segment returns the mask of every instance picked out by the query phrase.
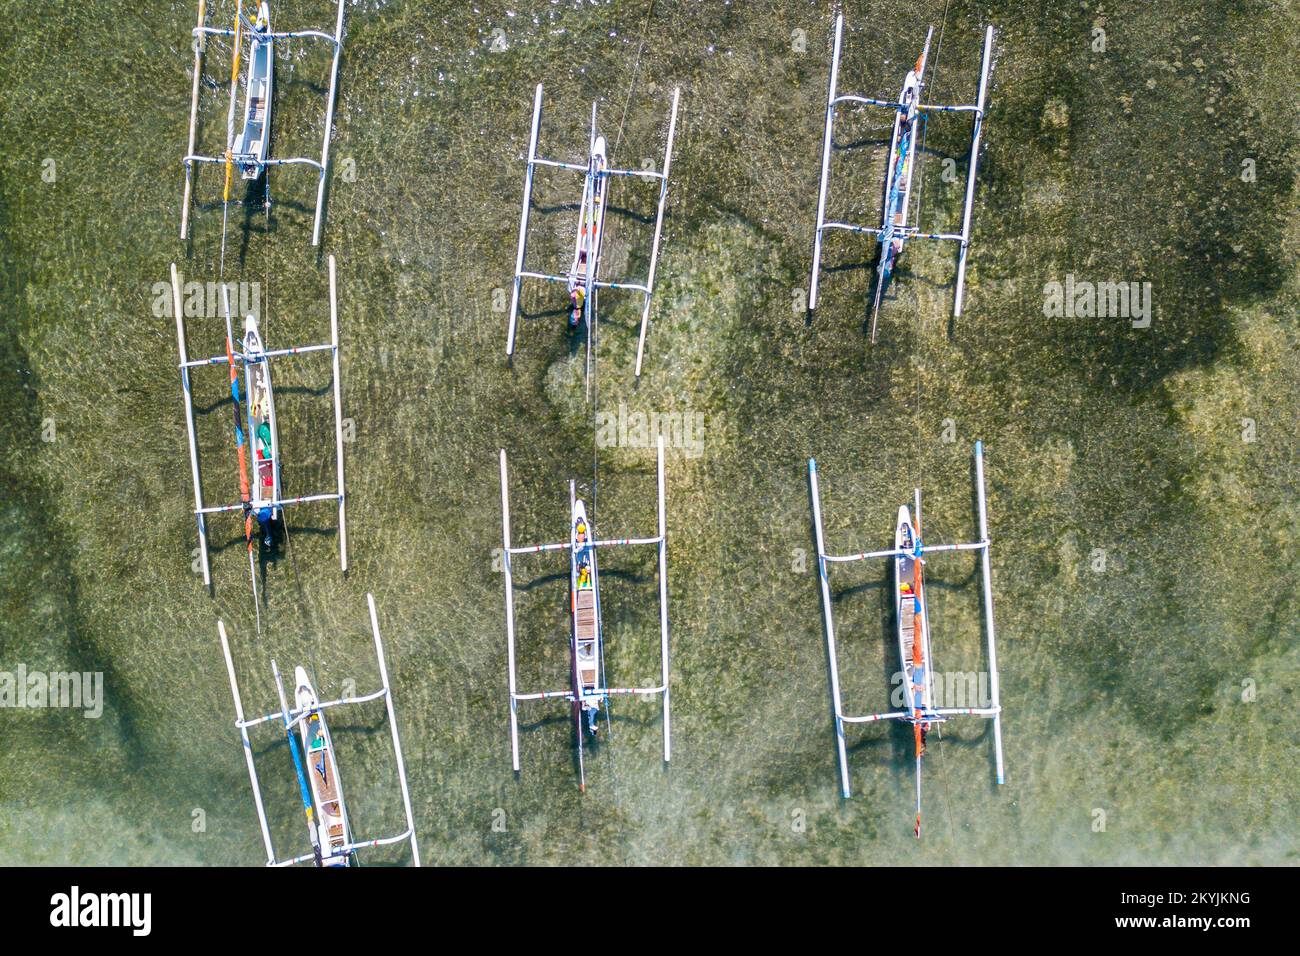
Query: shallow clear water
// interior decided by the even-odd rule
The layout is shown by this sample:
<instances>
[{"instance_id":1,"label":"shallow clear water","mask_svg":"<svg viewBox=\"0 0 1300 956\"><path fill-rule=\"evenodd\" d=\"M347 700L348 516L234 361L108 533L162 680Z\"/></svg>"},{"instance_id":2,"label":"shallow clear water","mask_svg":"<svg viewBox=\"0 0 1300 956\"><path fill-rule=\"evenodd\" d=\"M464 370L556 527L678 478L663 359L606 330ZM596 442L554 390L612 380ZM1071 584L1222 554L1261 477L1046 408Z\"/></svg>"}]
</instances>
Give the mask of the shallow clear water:
<instances>
[{"instance_id":1,"label":"shallow clear water","mask_svg":"<svg viewBox=\"0 0 1300 956\"><path fill-rule=\"evenodd\" d=\"M241 534L233 518L213 520L213 597L192 569L192 497L172 319L154 303L172 261L193 281L221 278L220 173L201 173L190 247L177 239L195 11L192 5L0 3L15 29L0 39L1 480L0 669L103 671L107 705L97 721L54 710L0 710L0 862L257 864L262 852L214 624L226 620L248 711L274 708L269 660L309 666L323 695L378 687L364 594L378 600L425 863L1276 863L1296 861L1297 388L1296 131L1297 9L1286 4L1154 3L1113 16L1094 4L876 4L849 9L840 90L891 96L933 22L933 100L973 95L983 17L999 25L965 315L953 321L951 250L908 246L871 347L864 333L872 249L859 239L828 242L823 297L811 324L798 308L810 257L832 12L826 3L349 3L324 249L339 259L344 411L357 429L346 455L352 571L339 575L334 511L313 504L291 514L289 547L259 570L263 631L258 638ZM911 740L882 725L850 731L853 800L839 798L805 467L817 456L831 551L886 547L897 507L923 486L928 540L973 538L970 444L985 439L1008 783L993 786L991 742L983 724L952 722L926 762L926 839L913 841ZM668 453L674 756L664 770L656 705L618 702L613 741L589 756L582 796L564 705L525 704L521 777L509 763L497 449L509 450L515 542L562 537L571 477L605 537L653 532L653 452L596 445L594 412L703 415L700 454ZM585 403L582 348L565 336L554 290L529 286L516 359L504 361L505 326L533 85L545 82L542 155L579 159L594 98L615 165L661 161L672 87L684 91L644 376L632 380L639 302L627 293L604 293L595 405ZM272 212L234 206L226 232L224 278L262 283L264 336L272 347L328 339L326 264L310 248L312 174L272 172ZM883 709L892 662L886 568L857 566L833 573L846 706ZM323 491L333 479L329 359L303 355L276 366L286 493ZM651 681L658 656L653 553L601 554L611 680ZM520 683L531 690L565 683L568 622L562 557L517 560ZM402 808L381 705L333 719L355 829L369 836L399 828ZM937 666L963 672L983 668L977 561L937 555L929 571ZM317 149L330 61L321 45L295 44L276 61L275 152L299 156ZM848 113L834 161L830 212L869 222L879 197L885 124ZM1068 276L1152 283L1153 322L1043 316L1044 285ZM920 177L922 224L957 227L969 125L957 117L931 119ZM205 499L226 502L238 493L222 371L200 369L194 384ZM547 170L537 178L529 265L558 271L572 246L574 176ZM614 182L606 261L637 277L648 265L654 188ZM280 852L305 850L286 745L263 727L254 747ZM199 149L223 148L229 46L210 44ZM327 27L328 3L277 3L276 28ZM187 322L192 355L222 351L221 321Z\"/></svg>"}]
</instances>

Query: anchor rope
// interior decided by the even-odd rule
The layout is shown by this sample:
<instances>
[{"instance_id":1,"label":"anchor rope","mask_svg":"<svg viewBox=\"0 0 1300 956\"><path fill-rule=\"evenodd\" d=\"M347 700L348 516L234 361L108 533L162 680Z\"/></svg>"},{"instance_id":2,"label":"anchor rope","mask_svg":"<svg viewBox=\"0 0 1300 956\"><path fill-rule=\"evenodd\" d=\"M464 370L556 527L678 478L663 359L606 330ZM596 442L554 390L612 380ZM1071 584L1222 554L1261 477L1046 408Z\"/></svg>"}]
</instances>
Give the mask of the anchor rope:
<instances>
[{"instance_id":1,"label":"anchor rope","mask_svg":"<svg viewBox=\"0 0 1300 956\"><path fill-rule=\"evenodd\" d=\"M612 152L616 152L625 132L626 121L635 87L650 22L653 16L654 0L650 0L633 64L632 74L615 138ZM598 361L599 345L598 336L593 335L592 394L593 425L599 412ZM593 428L593 473L592 494L593 514L596 509L596 504L598 465L598 449L595 444ZM603 201L607 203L607 196Z\"/></svg>"},{"instance_id":2,"label":"anchor rope","mask_svg":"<svg viewBox=\"0 0 1300 956\"><path fill-rule=\"evenodd\" d=\"M958 853L952 814L952 808L947 770L946 754L944 750L942 728L940 727L938 735L940 780L948 826L949 848L954 854ZM936 88L949 4L950 0L946 0L941 20L941 27L935 54L935 65L932 74ZM924 187L924 176L918 190L916 211L914 221L919 225L921 208L920 204ZM922 156L925 148L928 131L928 123L924 123L922 131Z\"/></svg>"},{"instance_id":3,"label":"anchor rope","mask_svg":"<svg viewBox=\"0 0 1300 956\"><path fill-rule=\"evenodd\" d=\"M600 397L598 374L599 364L599 337L593 329L592 344L592 469L591 499L593 516L598 514L597 503L599 467L599 447L596 441L596 423L599 419ZM642 27L629 83L611 153L616 154L624 134L631 101L635 90L643 53L654 9L654 0L650 0ZM606 749L616 807L621 807L617 768L614 755L612 727L612 698L607 696L605 700L605 719L607 731ZM601 678L604 685L609 686L605 674L604 634L602 621ZM608 183L602 196L602 210L608 208ZM597 292L592 289L594 317Z\"/></svg>"},{"instance_id":4,"label":"anchor rope","mask_svg":"<svg viewBox=\"0 0 1300 956\"><path fill-rule=\"evenodd\" d=\"M616 151L622 140L632 97L635 89L643 52L654 10L654 0L650 0L633 64L628 90L619 124L614 141L614 151ZM597 336L593 336L593 366L592 398L593 426L598 419L600 398L597 373L599 365L598 358L599 341ZM593 445L592 512L596 513L599 460L599 451L595 439L595 429L593 428ZM601 200L607 205L608 195Z\"/></svg>"},{"instance_id":5,"label":"anchor rope","mask_svg":"<svg viewBox=\"0 0 1300 956\"><path fill-rule=\"evenodd\" d=\"M939 777L948 829L949 852L957 853L949 784L946 771L946 758L943 746L942 722L935 725L938 742ZM940 31L927 85L931 90L931 99L935 100L934 93L937 83L950 0L945 0L941 17ZM929 640L929 602L927 593L922 597L926 613L925 618L926 636L930 649L930 658L927 663L930 669L930 680L938 671L933 642ZM923 163L927 145L928 129L928 115L922 113L921 140L915 161L918 167ZM912 222L919 228L921 207L925 178L922 174L918 179ZM917 422L921 420L923 403L921 377L918 373L915 377L915 412ZM916 458L915 487L919 487L925 471L919 454ZM912 360L915 365L922 344L916 335L912 343Z\"/></svg>"}]
</instances>

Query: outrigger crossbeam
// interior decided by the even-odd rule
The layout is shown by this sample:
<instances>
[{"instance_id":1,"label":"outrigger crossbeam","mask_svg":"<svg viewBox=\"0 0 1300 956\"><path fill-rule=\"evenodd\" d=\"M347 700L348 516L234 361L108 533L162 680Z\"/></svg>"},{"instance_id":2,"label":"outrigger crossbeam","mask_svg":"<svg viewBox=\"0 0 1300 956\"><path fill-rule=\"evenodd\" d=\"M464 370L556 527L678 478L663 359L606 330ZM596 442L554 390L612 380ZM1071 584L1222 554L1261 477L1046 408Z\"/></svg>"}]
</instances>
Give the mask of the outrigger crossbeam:
<instances>
[{"instance_id":1,"label":"outrigger crossbeam","mask_svg":"<svg viewBox=\"0 0 1300 956\"><path fill-rule=\"evenodd\" d=\"M269 365L269 359L293 355L327 351L331 353L332 361L336 451L336 491L283 498L277 495L261 504L276 511L288 505L327 501L337 501L339 530L339 557L341 570L346 572L348 568L341 400L340 356L336 267L335 256L328 257L331 334L330 343L260 351L255 354L232 350L230 355L220 355L204 359L189 359L187 351L180 277L174 262L171 266L173 309L176 320L181 379L194 494L194 513L197 521L202 571L205 586L211 585L206 516L227 512L248 510L248 502L218 505L204 504L200 479L190 369L204 366L229 365L232 360L247 373L257 365ZM274 488L279 490L281 463L277 436L272 466L275 470ZM229 336L230 308L228 287L222 285Z\"/></svg>"},{"instance_id":2,"label":"outrigger crossbeam","mask_svg":"<svg viewBox=\"0 0 1300 956\"><path fill-rule=\"evenodd\" d=\"M414 866L421 865L403 754L394 709L392 694L373 596L367 593L369 613L382 687L372 693L316 703L313 707L288 707L283 702L283 691L281 686L282 709L274 713L246 719L223 621L218 620L218 631L231 689L236 716L235 725L240 735L267 859L266 866L285 867L313 860L317 853L312 852L285 859L278 858L273 847L248 729L266 723L273 723L292 734L302 722L331 708L383 699L395 755L407 829L396 835L364 840L354 840L334 849L334 855L348 856L360 849L409 842ZM272 660L276 683L280 686L280 672Z\"/></svg>"},{"instance_id":3,"label":"outrigger crossbeam","mask_svg":"<svg viewBox=\"0 0 1300 956\"><path fill-rule=\"evenodd\" d=\"M185 176L180 237L187 240L196 164L229 164L236 160L243 166L256 167L259 176L272 166L302 165L315 168L318 174L317 195L315 204L312 245L319 246L336 101L338 76L344 37L344 0L337 0L336 30L332 33L314 29L279 32L258 32L256 42L270 42L273 52L276 41L307 39L321 39L332 45L333 53L320 158L298 157L280 159L248 153L233 154L233 125L231 125L225 152L222 156L206 156L195 153L199 96L207 36L233 37L238 45L242 33L248 35L250 45L255 40L243 11L242 2L237 5L236 28L219 28L206 26L206 0L200 0L196 27L191 31L194 38L194 59L191 107L186 154L182 160ZM230 91L230 109L232 118L237 90L236 76L232 76ZM232 52L237 67L240 50Z\"/></svg>"},{"instance_id":4,"label":"outrigger crossbeam","mask_svg":"<svg viewBox=\"0 0 1300 956\"><path fill-rule=\"evenodd\" d=\"M989 551L991 542L988 530L984 479L982 442L976 441L974 449L980 541L967 543L930 545L917 544L915 549L898 548L844 555L828 554L824 543L817 463L809 458L809 479L818 561L818 572L823 608L842 795L847 799L851 794L844 728L846 724L867 723L881 720L936 721L959 715L977 716L992 720L997 783L1004 783L1000 690L996 651ZM941 707L927 709L924 714L909 709L864 715L846 715L841 695L832 602L828 574L829 564L884 558L909 557L919 558L943 552L961 552L979 551L981 559L981 577L989 675L990 702L988 707L957 708ZM919 527L920 492L916 489L917 523ZM924 626L924 634L929 635L928 619Z\"/></svg>"},{"instance_id":5,"label":"outrigger crossbeam","mask_svg":"<svg viewBox=\"0 0 1300 956\"><path fill-rule=\"evenodd\" d=\"M577 282L584 290L582 308L587 330L587 358L589 379L592 343L597 321L597 293L599 289L618 289L639 292L644 296L638 340L635 376L640 377L649 317L656 276L658 255L670 178L672 155L681 89L674 90L662 171L610 168L596 153L596 103L592 107L592 122L587 163L565 162L538 157L537 148L542 106L543 86L539 83L535 90L516 262L513 279L506 353L512 357L515 347L521 283L526 278L570 285ZM585 268L581 273L556 274L525 270L526 245L534 172L537 166L558 168L580 173L584 176L583 207L579 220L580 234L585 224L589 204L594 197L603 195L604 181L614 177L630 177L658 181L660 186L652 248L647 278L643 281L613 281L602 279L599 274L599 251L586 257Z\"/></svg>"},{"instance_id":6,"label":"outrigger crossbeam","mask_svg":"<svg viewBox=\"0 0 1300 956\"><path fill-rule=\"evenodd\" d=\"M512 545L511 538L506 451L500 451L500 473L503 531L503 565L505 584L510 733L513 771L520 772L518 705L520 701L541 700L565 700L577 707L588 701L598 700L604 702L615 696L662 696L663 759L666 764L671 757L669 654L664 462L664 444L660 435L657 447L657 535L647 537L600 540L593 537L584 542L570 535L568 540L555 543L521 546ZM520 692L517 687L514 605L513 560L518 555L556 551L574 552L578 548L599 548L654 545L658 552L658 581L659 599L661 678L657 685L645 687L608 687L601 664L597 686L579 691L576 686L567 690ZM578 734L579 756L582 748L582 727L579 719ZM570 483L570 507L573 512L574 486ZM577 635L574 631L575 659Z\"/></svg>"},{"instance_id":7,"label":"outrigger crossbeam","mask_svg":"<svg viewBox=\"0 0 1300 956\"><path fill-rule=\"evenodd\" d=\"M971 230L971 218L986 104L994 31L990 24L985 31L978 95L975 103L951 105L906 103L838 92L838 76L840 64L843 18L841 13L836 19L825 121L808 309L811 313L817 307L824 231L833 230L875 236L882 246L882 259L888 253L887 244L892 243L897 247L914 238L956 242L959 246L953 317L961 317L967 261ZM825 219L836 107L842 104L852 104L883 108L894 112L899 118L930 112L970 112L973 117L970 155L960 232L927 232L914 225L907 226L905 213L897 223L889 207L899 141L899 125L897 121L891 146L881 227L873 227ZM912 169L908 163L906 186L900 191L906 204ZM877 307L882 280L878 278Z\"/></svg>"}]
</instances>

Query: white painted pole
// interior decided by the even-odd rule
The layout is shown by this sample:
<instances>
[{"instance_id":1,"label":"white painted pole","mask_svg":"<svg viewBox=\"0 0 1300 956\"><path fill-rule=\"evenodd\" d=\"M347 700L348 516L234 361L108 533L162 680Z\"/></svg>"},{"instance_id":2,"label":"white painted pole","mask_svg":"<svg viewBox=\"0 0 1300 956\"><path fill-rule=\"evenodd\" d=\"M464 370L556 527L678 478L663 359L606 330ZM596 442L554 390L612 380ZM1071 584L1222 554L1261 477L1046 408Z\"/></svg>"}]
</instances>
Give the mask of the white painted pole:
<instances>
[{"instance_id":1,"label":"white painted pole","mask_svg":"<svg viewBox=\"0 0 1300 956\"><path fill-rule=\"evenodd\" d=\"M251 748L251 743L245 726L241 700L223 621L219 619L217 625L231 689L239 731L242 739L243 748L253 793L262 836L269 866L275 864L275 858Z\"/></svg>"},{"instance_id":2,"label":"white painted pole","mask_svg":"<svg viewBox=\"0 0 1300 956\"><path fill-rule=\"evenodd\" d=\"M653 290L656 276L657 260L661 236L663 219L669 185L669 179L680 95L680 87L674 89L670 124L665 153L665 157L652 251L638 342L635 376L639 377L641 373L644 347Z\"/></svg>"},{"instance_id":3,"label":"white painted pole","mask_svg":"<svg viewBox=\"0 0 1300 956\"><path fill-rule=\"evenodd\" d=\"M837 748L843 797L847 798L851 795L842 714L842 707L830 593L826 565L823 556L825 552L820 506L818 477L815 459L809 458L809 478L812 501L818 562L818 570L824 613L825 633L827 642L834 711Z\"/></svg>"},{"instance_id":4,"label":"white painted pole","mask_svg":"<svg viewBox=\"0 0 1300 956\"><path fill-rule=\"evenodd\" d=\"M203 511L198 462L192 397L185 338L179 279L175 262L171 266L171 275L173 298L173 308L176 320L187 433L195 502L195 515L198 527L204 585L210 587L210 575L205 517Z\"/></svg>"},{"instance_id":5,"label":"white painted pole","mask_svg":"<svg viewBox=\"0 0 1300 956\"><path fill-rule=\"evenodd\" d=\"M507 465L506 453L503 448L500 452L500 474L503 532L502 563L505 581L505 599L507 615L507 627L511 746L512 752L512 765L515 772L520 770L518 735L513 607L513 587L512 580Z\"/></svg>"},{"instance_id":6,"label":"white painted pole","mask_svg":"<svg viewBox=\"0 0 1300 956\"><path fill-rule=\"evenodd\" d=\"M384 698L396 756L405 813L407 821L414 864L416 868L421 866L404 761L392 699L392 695L386 662L379 629L374 599L372 594L368 593L367 597L371 624L384 692Z\"/></svg>"},{"instance_id":7,"label":"white painted pole","mask_svg":"<svg viewBox=\"0 0 1300 956\"><path fill-rule=\"evenodd\" d=\"M528 158L516 260L513 282L507 345L506 352L508 356L513 355L521 284L521 274L523 270L534 167L542 101L543 86L539 83L536 87L528 153Z\"/></svg>"},{"instance_id":8,"label":"white painted pole","mask_svg":"<svg viewBox=\"0 0 1300 956\"><path fill-rule=\"evenodd\" d=\"M183 240L187 238L187 233L193 182L193 162L187 158L194 155L196 134L197 114L203 54L206 46L204 33L196 33L194 37L195 53L191 108L185 166L185 181L180 236ZM202 30L205 24L205 12L206 0L199 0L197 30Z\"/></svg>"},{"instance_id":9,"label":"white painted pole","mask_svg":"<svg viewBox=\"0 0 1300 956\"><path fill-rule=\"evenodd\" d=\"M564 542L518 547L510 549L511 553L538 553L559 550L571 549L572 545L571 541ZM593 545L600 544L604 542L593 542Z\"/></svg>"},{"instance_id":10,"label":"white painted pole","mask_svg":"<svg viewBox=\"0 0 1300 956\"><path fill-rule=\"evenodd\" d=\"M665 482L664 471L664 447L662 433L658 438L657 461L658 496L659 576L661 639L661 665L663 692L664 761L669 763L671 755L670 714L669 646L666 538Z\"/></svg>"},{"instance_id":11,"label":"white painted pole","mask_svg":"<svg viewBox=\"0 0 1300 956\"><path fill-rule=\"evenodd\" d=\"M340 564L343 572L347 572L346 521L341 402L340 350L339 342L336 269L335 257L331 254L328 259L333 371L333 388L336 434L336 468L338 505Z\"/></svg>"},{"instance_id":12,"label":"white painted pole","mask_svg":"<svg viewBox=\"0 0 1300 956\"><path fill-rule=\"evenodd\" d=\"M973 124L971 154L968 170L968 178L964 204L958 267L954 303L954 317L960 317L962 308L972 212L981 136L982 132L994 30L990 24L986 29L982 58L981 75Z\"/></svg>"},{"instance_id":13,"label":"white painted pole","mask_svg":"<svg viewBox=\"0 0 1300 956\"><path fill-rule=\"evenodd\" d=\"M828 563L846 563L861 560L887 557L908 556L912 554L911 550L894 548L880 551L860 553L849 555L834 555L826 554L822 559ZM943 546L928 550L952 550L955 546Z\"/></svg>"},{"instance_id":14,"label":"white painted pole","mask_svg":"<svg viewBox=\"0 0 1300 956\"><path fill-rule=\"evenodd\" d=\"M994 729L994 738L997 781L999 785L1004 784L1004 768L1001 727L1000 689L996 653L989 545L984 478L982 440L975 443L975 459L979 514L979 530L981 540L985 545L981 551L985 620L987 636Z\"/></svg>"},{"instance_id":15,"label":"white painted pole","mask_svg":"<svg viewBox=\"0 0 1300 956\"><path fill-rule=\"evenodd\" d=\"M337 81L343 38L344 0L338 0L338 12L334 37L334 54L332 63L329 96L325 124L321 163L319 173L318 190L313 231L313 246L319 246L322 221L322 210L327 181L328 169L336 95Z\"/></svg>"},{"instance_id":16,"label":"white painted pole","mask_svg":"<svg viewBox=\"0 0 1300 956\"><path fill-rule=\"evenodd\" d=\"M822 237L827 191L827 184L832 142L832 131L842 34L843 14L838 14L836 20L832 61L829 81L827 106L826 110L816 226L814 242L814 260L811 273L809 303L809 311L815 310L818 292Z\"/></svg>"}]
</instances>

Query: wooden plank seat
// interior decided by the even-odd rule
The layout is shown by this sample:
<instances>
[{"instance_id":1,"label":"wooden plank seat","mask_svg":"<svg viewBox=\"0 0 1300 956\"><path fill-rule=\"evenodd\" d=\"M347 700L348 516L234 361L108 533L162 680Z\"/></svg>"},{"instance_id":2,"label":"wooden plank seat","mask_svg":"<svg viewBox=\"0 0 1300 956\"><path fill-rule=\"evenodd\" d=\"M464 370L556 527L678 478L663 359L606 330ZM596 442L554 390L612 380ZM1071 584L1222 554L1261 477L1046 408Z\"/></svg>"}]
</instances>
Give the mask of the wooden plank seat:
<instances>
[{"instance_id":1,"label":"wooden plank seat","mask_svg":"<svg viewBox=\"0 0 1300 956\"><path fill-rule=\"evenodd\" d=\"M590 589L577 591L576 600L575 627L578 641L595 639L595 602L594 591Z\"/></svg>"}]
</instances>

